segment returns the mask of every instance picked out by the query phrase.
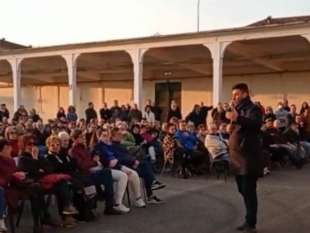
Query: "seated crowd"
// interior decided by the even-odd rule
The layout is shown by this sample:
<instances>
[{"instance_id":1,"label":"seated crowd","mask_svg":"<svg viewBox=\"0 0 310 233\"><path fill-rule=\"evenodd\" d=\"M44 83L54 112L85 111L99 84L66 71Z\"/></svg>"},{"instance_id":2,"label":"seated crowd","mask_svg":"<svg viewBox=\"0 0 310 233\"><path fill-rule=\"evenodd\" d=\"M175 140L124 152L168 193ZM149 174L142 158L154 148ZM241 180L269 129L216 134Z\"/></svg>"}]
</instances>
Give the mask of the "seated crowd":
<instances>
[{"instance_id":1,"label":"seated crowd","mask_svg":"<svg viewBox=\"0 0 310 233\"><path fill-rule=\"evenodd\" d=\"M129 188L135 207L144 208L148 204L164 203L154 192L166 186L156 178L156 174L168 172L179 177L185 178L210 172L212 165L219 161L229 164L229 151L228 142L232 126L226 117L231 110L230 104L225 103L213 108L202 104L194 106L193 111L183 118L180 109L173 100L166 118L161 124L162 111L149 100L143 112L136 106L125 105L119 106L117 100L110 109L105 103L98 113L91 102L85 112L85 118L79 118L74 107L70 106L67 112L61 107L54 118L45 123L34 109L28 112L22 105L11 117L4 103L0 109L0 232L6 232L7 228L4 220L8 209L13 213L17 212L19 201L30 200L35 233L43 232L43 225L55 226L59 225L51 215L49 208L50 197L55 195L62 226L67 227L75 226L78 221L92 221L95 217L94 210L101 199L105 201L104 213L109 215L129 213L131 207L128 199L128 207L124 203L124 196ZM277 111L257 103L264 115L264 124L261 131L266 173L275 166L291 163L300 169L310 157L310 106L305 101L298 114L295 105L289 106L286 99L278 104Z\"/></svg>"}]
</instances>

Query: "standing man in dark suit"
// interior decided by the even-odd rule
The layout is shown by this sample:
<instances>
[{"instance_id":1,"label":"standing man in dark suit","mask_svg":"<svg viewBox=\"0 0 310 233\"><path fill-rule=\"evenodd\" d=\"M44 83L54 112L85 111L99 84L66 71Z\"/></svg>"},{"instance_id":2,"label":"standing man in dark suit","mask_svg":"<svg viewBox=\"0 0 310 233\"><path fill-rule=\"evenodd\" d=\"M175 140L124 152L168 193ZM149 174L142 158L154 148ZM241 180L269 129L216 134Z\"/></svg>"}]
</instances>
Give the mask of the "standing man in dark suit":
<instances>
[{"instance_id":1,"label":"standing man in dark suit","mask_svg":"<svg viewBox=\"0 0 310 233\"><path fill-rule=\"evenodd\" d=\"M97 113L95 109L94 108L94 104L91 102L88 103L88 107L85 111L86 120L87 124L93 119L97 119Z\"/></svg>"},{"instance_id":2,"label":"standing man in dark suit","mask_svg":"<svg viewBox=\"0 0 310 233\"><path fill-rule=\"evenodd\" d=\"M232 122L232 130L229 142L230 153L232 164L236 171L236 181L238 189L244 201L246 214L245 221L241 226L237 227L237 231L242 231L248 233L256 233L257 213L258 202L257 199L257 179L263 175L263 165L262 146L260 132L263 120L263 115L260 108L251 101L247 84L239 83L232 87L232 95L233 109L229 112L227 112L226 117Z\"/></svg>"}]
</instances>

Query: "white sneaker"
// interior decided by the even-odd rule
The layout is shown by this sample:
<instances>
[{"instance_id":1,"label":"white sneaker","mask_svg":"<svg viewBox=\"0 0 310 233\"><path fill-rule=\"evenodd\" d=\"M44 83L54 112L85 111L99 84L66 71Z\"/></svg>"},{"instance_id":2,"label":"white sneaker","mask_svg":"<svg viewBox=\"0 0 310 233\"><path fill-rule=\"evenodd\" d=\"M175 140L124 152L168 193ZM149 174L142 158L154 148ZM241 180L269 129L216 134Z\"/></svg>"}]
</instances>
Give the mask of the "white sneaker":
<instances>
[{"instance_id":1,"label":"white sneaker","mask_svg":"<svg viewBox=\"0 0 310 233\"><path fill-rule=\"evenodd\" d=\"M0 232L7 232L8 230L5 224L5 223L4 219L0 219Z\"/></svg>"},{"instance_id":2,"label":"white sneaker","mask_svg":"<svg viewBox=\"0 0 310 233\"><path fill-rule=\"evenodd\" d=\"M135 205L136 207L141 208L145 208L146 206L146 205L142 198L141 197L137 199Z\"/></svg>"},{"instance_id":3,"label":"white sneaker","mask_svg":"<svg viewBox=\"0 0 310 233\"><path fill-rule=\"evenodd\" d=\"M128 213L130 210L131 209L122 204L120 204L115 206L114 205L114 209L123 213Z\"/></svg>"}]
</instances>

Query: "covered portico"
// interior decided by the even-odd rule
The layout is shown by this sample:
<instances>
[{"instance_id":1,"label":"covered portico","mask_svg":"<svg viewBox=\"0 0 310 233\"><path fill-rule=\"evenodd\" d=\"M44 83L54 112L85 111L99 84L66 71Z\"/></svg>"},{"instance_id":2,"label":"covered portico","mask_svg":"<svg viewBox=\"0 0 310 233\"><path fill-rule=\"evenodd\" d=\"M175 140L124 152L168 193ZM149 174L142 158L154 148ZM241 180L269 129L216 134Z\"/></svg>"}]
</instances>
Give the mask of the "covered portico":
<instances>
[{"instance_id":1,"label":"covered portico","mask_svg":"<svg viewBox=\"0 0 310 233\"><path fill-rule=\"evenodd\" d=\"M228 101L230 97L230 87L237 82L245 82L249 84L254 99L269 105L274 105L285 96L298 104L309 97L307 87L310 80L309 64L310 60L310 18L296 17L289 20L274 20L270 19L245 27L205 32L165 36L158 36L125 40L78 44L37 48L25 48L0 51L0 74L1 90L0 101L11 105L13 100L14 110L23 103L28 108L36 108L45 119L51 118L59 106L66 107L70 105L76 106L79 114L83 114L87 102L91 101L95 103L96 108L100 108L104 101L111 105L114 99L118 99L121 104L136 102L141 108L147 99L158 101L161 92L156 93L157 84L164 83L180 83L180 89L180 104L184 114L188 113L194 104L200 104L215 105L221 101ZM1 93L11 93L13 97L9 102L7 95ZM35 90L41 94L41 99L36 97Z\"/></svg>"}]
</instances>

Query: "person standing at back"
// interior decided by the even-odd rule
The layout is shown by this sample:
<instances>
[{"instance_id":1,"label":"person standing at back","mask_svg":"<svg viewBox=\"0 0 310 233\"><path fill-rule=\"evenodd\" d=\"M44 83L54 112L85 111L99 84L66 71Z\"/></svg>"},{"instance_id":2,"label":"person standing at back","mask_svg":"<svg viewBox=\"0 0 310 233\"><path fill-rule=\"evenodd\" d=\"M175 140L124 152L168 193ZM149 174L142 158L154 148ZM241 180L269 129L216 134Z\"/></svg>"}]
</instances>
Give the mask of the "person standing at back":
<instances>
[{"instance_id":1,"label":"person standing at back","mask_svg":"<svg viewBox=\"0 0 310 233\"><path fill-rule=\"evenodd\" d=\"M97 113L94 108L94 104L91 102L88 103L88 108L85 110L86 120L87 125L91 120L92 119L97 119Z\"/></svg>"},{"instance_id":2,"label":"person standing at back","mask_svg":"<svg viewBox=\"0 0 310 233\"><path fill-rule=\"evenodd\" d=\"M175 100L172 100L171 103L168 113L167 123L168 122L169 122L172 117L176 117L179 121L180 119L181 121L182 117L181 111Z\"/></svg>"},{"instance_id":3,"label":"person standing at back","mask_svg":"<svg viewBox=\"0 0 310 233\"><path fill-rule=\"evenodd\" d=\"M251 101L247 84L239 83L232 87L232 94L233 108L231 111L226 113L226 117L230 120L233 125L233 127L229 141L229 148L232 164L236 172L236 181L239 193L240 193L244 201L246 213L245 221L241 226L237 227L237 231L242 231L248 233L256 233L257 215L258 204L257 197L257 179L263 175L263 166L262 143L260 133L263 120L263 115L260 108Z\"/></svg>"},{"instance_id":4,"label":"person standing at back","mask_svg":"<svg viewBox=\"0 0 310 233\"><path fill-rule=\"evenodd\" d=\"M10 115L10 114L6 106L6 104L1 104L0 107L0 122L2 122L2 119L5 118L9 119Z\"/></svg>"}]
</instances>

